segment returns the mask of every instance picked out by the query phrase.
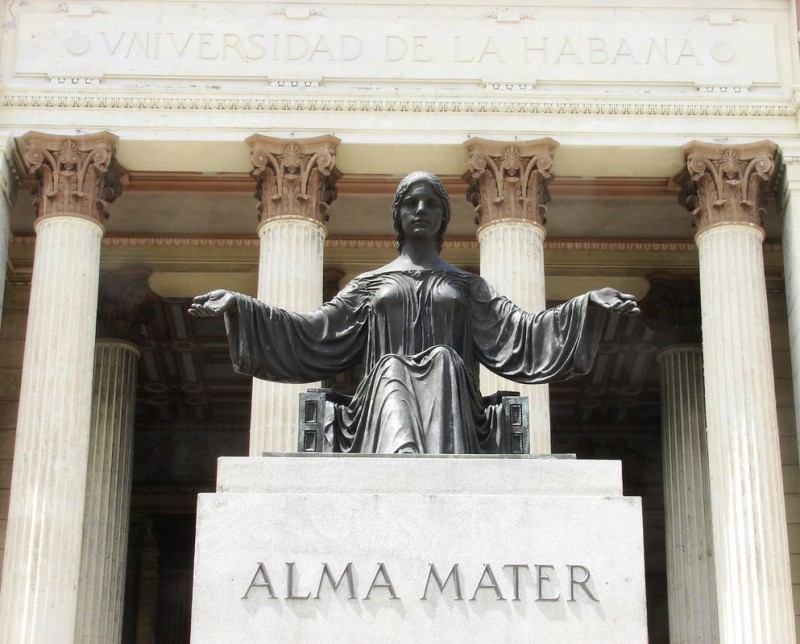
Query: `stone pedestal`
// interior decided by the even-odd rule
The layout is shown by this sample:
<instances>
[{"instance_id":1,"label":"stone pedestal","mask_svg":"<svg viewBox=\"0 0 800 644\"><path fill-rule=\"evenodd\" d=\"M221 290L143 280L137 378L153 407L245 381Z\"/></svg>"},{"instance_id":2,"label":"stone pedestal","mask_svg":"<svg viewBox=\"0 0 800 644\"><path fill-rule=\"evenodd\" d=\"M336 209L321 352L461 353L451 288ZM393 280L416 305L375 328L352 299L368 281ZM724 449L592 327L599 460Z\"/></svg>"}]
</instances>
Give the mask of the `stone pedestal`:
<instances>
[{"instance_id":1,"label":"stone pedestal","mask_svg":"<svg viewBox=\"0 0 800 644\"><path fill-rule=\"evenodd\" d=\"M795 633L784 500L762 248L764 234L760 226L765 200L763 188L774 171L775 145L767 142L735 146L726 146L694 142L686 146L688 175L684 181L683 201L699 218L697 241L700 263L702 325L711 502L720 641L763 642L795 642Z\"/></svg>"},{"instance_id":2,"label":"stone pedestal","mask_svg":"<svg viewBox=\"0 0 800 644\"><path fill-rule=\"evenodd\" d=\"M71 139L31 133L25 137L25 160L40 179L36 243L17 427L0 607L0 642L71 641L75 632L91 405L100 246L103 229L98 220L103 216L103 206L120 188L110 177L115 137L107 133Z\"/></svg>"},{"instance_id":3,"label":"stone pedestal","mask_svg":"<svg viewBox=\"0 0 800 644\"><path fill-rule=\"evenodd\" d=\"M335 197L335 182L339 175L335 167L335 149L340 141L331 135L309 139L285 140L255 135L247 139L252 151L253 176L257 182L256 196L259 200L260 240L258 298L268 304L306 314L322 304L323 250L327 231L324 225L327 208ZM298 421L298 394L320 383L296 385L270 382L254 379L251 409L250 456L259 456L266 451L290 452L295 450Z\"/></svg>"},{"instance_id":4,"label":"stone pedestal","mask_svg":"<svg viewBox=\"0 0 800 644\"><path fill-rule=\"evenodd\" d=\"M550 199L547 185L551 177L549 173L557 143L551 139L511 143L472 138L465 143L469 157L469 172L465 176L470 182L468 197L476 208L477 221L480 225L477 235L480 246L480 274L499 292L527 311L536 312L545 309L544 245L546 204ZM548 385L524 385L509 381L482 367L480 377L482 394L488 395L501 390L518 391L530 401L530 452L536 454L549 454L551 450L550 432L549 389Z\"/></svg>"},{"instance_id":5,"label":"stone pedestal","mask_svg":"<svg viewBox=\"0 0 800 644\"><path fill-rule=\"evenodd\" d=\"M217 494L200 494L196 543L192 627L192 642L261 642L266 637L279 642L440 642L539 641L551 643L647 642L640 499L621 496L621 470L619 462L497 457L417 457L271 455L258 459L220 458Z\"/></svg>"}]
</instances>

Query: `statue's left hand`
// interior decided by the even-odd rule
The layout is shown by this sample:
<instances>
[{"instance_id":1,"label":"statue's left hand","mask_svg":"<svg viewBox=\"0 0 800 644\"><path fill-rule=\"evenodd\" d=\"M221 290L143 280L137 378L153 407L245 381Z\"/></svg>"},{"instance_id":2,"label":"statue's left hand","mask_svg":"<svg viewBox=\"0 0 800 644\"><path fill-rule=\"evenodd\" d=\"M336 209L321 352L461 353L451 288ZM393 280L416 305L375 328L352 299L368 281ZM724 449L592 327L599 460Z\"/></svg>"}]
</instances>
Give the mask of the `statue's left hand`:
<instances>
[{"instance_id":1,"label":"statue's left hand","mask_svg":"<svg viewBox=\"0 0 800 644\"><path fill-rule=\"evenodd\" d=\"M215 317L220 316L237 307L235 294L230 291L224 290L216 290L206 294L195 297L188 311L192 315L198 317Z\"/></svg>"},{"instance_id":2,"label":"statue's left hand","mask_svg":"<svg viewBox=\"0 0 800 644\"><path fill-rule=\"evenodd\" d=\"M589 292L589 301L592 303L612 312L622 315L636 315L640 313L640 309L637 300L633 295L622 293L610 287L600 289Z\"/></svg>"}]
</instances>

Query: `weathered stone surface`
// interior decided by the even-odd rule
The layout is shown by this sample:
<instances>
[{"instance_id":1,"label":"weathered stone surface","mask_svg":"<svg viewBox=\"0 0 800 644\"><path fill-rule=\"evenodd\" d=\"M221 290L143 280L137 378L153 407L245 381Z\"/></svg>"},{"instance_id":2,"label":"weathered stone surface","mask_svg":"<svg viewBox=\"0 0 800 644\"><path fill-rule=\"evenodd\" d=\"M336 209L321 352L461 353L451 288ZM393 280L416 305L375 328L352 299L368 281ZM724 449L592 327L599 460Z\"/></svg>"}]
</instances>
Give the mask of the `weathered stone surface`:
<instances>
[{"instance_id":1,"label":"weathered stone surface","mask_svg":"<svg viewBox=\"0 0 800 644\"><path fill-rule=\"evenodd\" d=\"M265 639L284 642L439 642L443 641L642 642L647 641L640 500L620 495L620 464L569 460L463 458L314 458L287 455L252 459L222 459L218 493L200 495L193 598L192 642L259 642ZM560 484L570 480L569 494L559 493ZM332 476L349 469L352 477Z\"/></svg>"}]
</instances>

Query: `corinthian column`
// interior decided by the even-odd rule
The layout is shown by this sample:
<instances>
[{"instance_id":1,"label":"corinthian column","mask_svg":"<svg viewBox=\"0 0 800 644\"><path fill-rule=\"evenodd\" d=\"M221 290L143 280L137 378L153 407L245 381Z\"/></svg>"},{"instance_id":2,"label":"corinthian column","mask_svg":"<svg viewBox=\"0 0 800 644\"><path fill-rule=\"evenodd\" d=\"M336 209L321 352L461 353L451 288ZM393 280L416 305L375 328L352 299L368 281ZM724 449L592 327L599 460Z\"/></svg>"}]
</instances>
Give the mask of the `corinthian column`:
<instances>
[{"instance_id":1,"label":"corinthian column","mask_svg":"<svg viewBox=\"0 0 800 644\"><path fill-rule=\"evenodd\" d=\"M699 250L701 286L702 329L711 502L720 638L722 642L795 642L795 637L784 499L779 449L776 406L763 260L761 218L764 212L764 188L774 173L776 146L767 140L759 143L731 146L693 142L684 147L688 172L678 178L683 187L681 200L698 218L698 231L695 240Z\"/></svg>"},{"instance_id":2,"label":"corinthian column","mask_svg":"<svg viewBox=\"0 0 800 644\"><path fill-rule=\"evenodd\" d=\"M91 412L92 381L100 249L106 205L121 192L122 168L116 164L113 154L117 136L105 133L72 138L30 132L22 138L24 160L38 180L36 244L18 415L0 609L0 642L69 641L74 638Z\"/></svg>"},{"instance_id":3,"label":"corinthian column","mask_svg":"<svg viewBox=\"0 0 800 644\"><path fill-rule=\"evenodd\" d=\"M700 339L700 295L698 281L681 277L653 276L647 297L642 301L642 309L661 349L658 355L661 386L661 418L667 557L667 578L670 641L675 643L700 642L712 643L719 641L714 569L702 359Z\"/></svg>"},{"instance_id":4,"label":"corinthian column","mask_svg":"<svg viewBox=\"0 0 800 644\"><path fill-rule=\"evenodd\" d=\"M469 170L465 178L469 180L468 199L474 204L477 215L481 276L501 293L529 312L537 312L545 309L544 253L546 203L550 200L547 184L551 179L550 171L557 143L549 138L517 143L502 142L473 138L466 142ZM530 452L536 454L549 454L551 450L549 400L548 385L523 385L511 382L481 367L481 389L486 396L500 390L515 390L528 397L530 406Z\"/></svg>"},{"instance_id":5,"label":"corinthian column","mask_svg":"<svg viewBox=\"0 0 800 644\"><path fill-rule=\"evenodd\" d=\"M79 601L75 641L90 644L119 642L121 637L128 539L136 377L139 352L136 342L140 337L139 328L149 306L155 299L147 284L148 271L135 270L103 273L100 278L100 291L89 448L89 455L80 574L78 591Z\"/></svg>"},{"instance_id":6,"label":"corinthian column","mask_svg":"<svg viewBox=\"0 0 800 644\"><path fill-rule=\"evenodd\" d=\"M327 209L336 196L335 183L340 174L335 167L335 151L340 139L332 136L288 140L254 135L246 139L251 148L252 176L257 184L255 196L258 200L260 250L259 263L258 298L268 304L299 313L310 312L322 303L323 277L323 251L326 234ZM266 452L296 452L298 424L299 393L319 383L297 385L269 382L254 378L251 408L250 456L259 456Z\"/></svg>"}]
</instances>

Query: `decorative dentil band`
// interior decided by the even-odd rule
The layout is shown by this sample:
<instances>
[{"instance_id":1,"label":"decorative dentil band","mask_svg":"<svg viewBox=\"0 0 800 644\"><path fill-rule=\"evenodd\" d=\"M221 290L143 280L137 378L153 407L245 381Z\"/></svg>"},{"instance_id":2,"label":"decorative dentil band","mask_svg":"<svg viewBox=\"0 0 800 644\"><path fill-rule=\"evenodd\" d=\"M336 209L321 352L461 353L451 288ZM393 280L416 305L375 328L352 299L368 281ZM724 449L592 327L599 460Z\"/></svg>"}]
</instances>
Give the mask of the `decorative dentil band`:
<instances>
[{"instance_id":1,"label":"decorative dentil band","mask_svg":"<svg viewBox=\"0 0 800 644\"><path fill-rule=\"evenodd\" d=\"M336 183L341 174L335 166L335 152L340 140L331 135L302 139L279 139L256 134L245 140L251 148L250 158L253 168L250 174L256 181L255 197L258 201L258 217L261 222L281 217L306 218L323 224L328 218L327 209L337 196Z\"/></svg>"},{"instance_id":2,"label":"decorative dentil band","mask_svg":"<svg viewBox=\"0 0 800 644\"><path fill-rule=\"evenodd\" d=\"M766 209L766 199L775 175L777 147L773 142L767 140L754 143L735 145L716 144L693 141L683 147L686 158L686 169L673 179L681 186L679 202L696 217L699 231L718 223L740 223L761 226Z\"/></svg>"},{"instance_id":3,"label":"decorative dentil band","mask_svg":"<svg viewBox=\"0 0 800 644\"><path fill-rule=\"evenodd\" d=\"M547 204L550 199L548 184L553 177L550 171L557 142L549 138L514 143L472 138L465 142L468 154L468 171L463 177L469 184L466 198L475 206L477 224L482 225L495 221L513 219L534 222L544 226L546 220Z\"/></svg>"},{"instance_id":4,"label":"decorative dentil band","mask_svg":"<svg viewBox=\"0 0 800 644\"><path fill-rule=\"evenodd\" d=\"M118 137L108 132L79 136L65 136L29 132L22 137L24 161L30 173L38 179L34 202L37 218L60 215L75 215L89 217L100 222L108 216L105 208L121 194L123 185L127 179L127 172L116 160L114 153Z\"/></svg>"}]
</instances>

